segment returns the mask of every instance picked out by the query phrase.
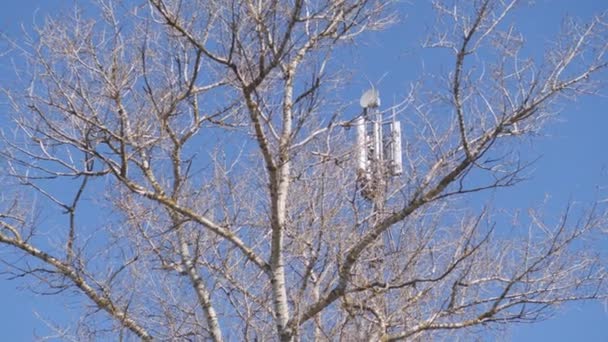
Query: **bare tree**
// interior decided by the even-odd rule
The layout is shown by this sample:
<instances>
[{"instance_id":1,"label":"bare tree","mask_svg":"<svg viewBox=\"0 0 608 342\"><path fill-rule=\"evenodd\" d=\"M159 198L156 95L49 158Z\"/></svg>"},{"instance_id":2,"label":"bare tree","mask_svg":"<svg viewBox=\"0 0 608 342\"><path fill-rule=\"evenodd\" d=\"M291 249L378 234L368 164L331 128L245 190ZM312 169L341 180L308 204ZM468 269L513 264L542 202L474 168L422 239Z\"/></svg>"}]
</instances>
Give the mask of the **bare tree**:
<instances>
[{"instance_id":1,"label":"bare tree","mask_svg":"<svg viewBox=\"0 0 608 342\"><path fill-rule=\"evenodd\" d=\"M401 4L377 0L303 0L281 1L245 0L151 0L138 2L96 1L98 17L90 18L78 10L63 18L48 18L33 37L12 45L21 60L14 69L23 86L3 88L12 124L3 127L2 168L4 187L0 204L0 239L3 261L12 275L29 277L33 290L48 293L75 292L82 296L87 315L70 334L77 339L105 336L147 340L384 340L428 339L454 333L473 333L489 326L541 320L561 303L606 297L604 260L584 245L606 225L608 212L599 203L585 208L573 203L560 217L543 217L542 210L529 208L529 216L507 222L491 206L468 208L466 201L478 192L518 185L525 177L529 163L517 154L518 142L538 132L562 102L597 90L607 62L608 25L604 15L584 25L569 21L541 62L523 55L524 39L509 22L518 1L489 0L433 3L439 20L424 45L449 51L452 69L436 76L444 85L416 83L392 111L406 116L402 175L379 183L364 197L353 162L352 109L341 95L347 81L335 67L334 52L354 42L366 31L380 30L400 18ZM483 68L471 60L484 60Z\"/></svg>"}]
</instances>

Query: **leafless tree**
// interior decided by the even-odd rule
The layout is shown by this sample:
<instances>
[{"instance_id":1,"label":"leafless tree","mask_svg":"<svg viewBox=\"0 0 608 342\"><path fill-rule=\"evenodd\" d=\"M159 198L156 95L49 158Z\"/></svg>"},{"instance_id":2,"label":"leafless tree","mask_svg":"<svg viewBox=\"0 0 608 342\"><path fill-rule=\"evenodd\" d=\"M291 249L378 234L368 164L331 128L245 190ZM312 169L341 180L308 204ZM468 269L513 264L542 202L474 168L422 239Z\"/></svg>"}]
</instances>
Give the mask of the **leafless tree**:
<instances>
[{"instance_id":1,"label":"leafless tree","mask_svg":"<svg viewBox=\"0 0 608 342\"><path fill-rule=\"evenodd\" d=\"M76 9L68 16L46 19L33 36L12 43L16 82L2 89L10 110L4 114L2 156L3 189L0 204L0 250L5 269L14 276L28 276L33 291L79 294L87 314L68 335L77 340L105 337L150 340L428 340L451 334L474 333L493 326L541 320L563 302L605 298L605 263L589 245L606 225L608 212L599 203L584 207L573 202L560 217L543 217L542 208L527 208L529 215L506 218L489 205L475 209L466 202L479 192L517 185L527 174L528 161L518 155L519 142L538 132L560 103L597 90L608 61L608 21L601 15L585 25L569 21L541 61L523 55L524 38L511 23L511 13L519 6L516 0L440 1L434 3L438 21L424 45L449 52L450 71L432 76L442 84L417 82L392 110L404 119L403 175L381 182L374 191L374 206L363 196L353 163L352 108L342 94L347 81L335 64L335 52L358 40L362 32L384 29L407 11L407 5L379 0L167 0L127 1L95 0L96 18Z\"/></svg>"}]
</instances>

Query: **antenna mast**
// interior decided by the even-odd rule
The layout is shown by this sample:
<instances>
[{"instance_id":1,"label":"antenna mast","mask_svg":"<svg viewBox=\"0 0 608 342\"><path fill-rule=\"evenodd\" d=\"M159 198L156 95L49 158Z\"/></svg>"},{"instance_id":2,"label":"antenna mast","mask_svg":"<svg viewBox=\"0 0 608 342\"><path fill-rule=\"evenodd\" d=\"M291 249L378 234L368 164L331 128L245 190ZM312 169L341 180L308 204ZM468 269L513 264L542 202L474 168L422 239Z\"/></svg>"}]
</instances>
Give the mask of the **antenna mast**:
<instances>
[{"instance_id":1,"label":"antenna mast","mask_svg":"<svg viewBox=\"0 0 608 342\"><path fill-rule=\"evenodd\" d=\"M363 113L355 119L356 133L357 175L363 197L373 202L378 210L381 205L383 192L389 178L400 175L403 171L401 152L401 129L400 122L396 120L394 110L391 121L385 122L379 109L380 103L379 91L372 87L361 96L359 103L363 109ZM386 130L388 134L384 136L382 131Z\"/></svg>"}]
</instances>

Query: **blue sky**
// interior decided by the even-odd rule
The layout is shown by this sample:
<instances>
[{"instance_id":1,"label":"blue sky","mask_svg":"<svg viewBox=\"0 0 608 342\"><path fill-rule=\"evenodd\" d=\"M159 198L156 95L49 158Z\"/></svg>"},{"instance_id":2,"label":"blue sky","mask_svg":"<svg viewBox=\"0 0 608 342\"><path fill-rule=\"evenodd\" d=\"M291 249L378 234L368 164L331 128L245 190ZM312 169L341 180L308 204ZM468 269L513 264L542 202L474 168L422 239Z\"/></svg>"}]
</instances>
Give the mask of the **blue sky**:
<instances>
[{"instance_id":1,"label":"blue sky","mask_svg":"<svg viewBox=\"0 0 608 342\"><path fill-rule=\"evenodd\" d=\"M590 201L596 198L597 189L608 186L608 135L605 131L608 127L608 96L597 97L585 97L563 107L559 122L550 123L545 132L547 136L534 141L525 152L542 157L535 166L532 179L516 188L503 191L496 200L505 207L521 207L541 201L550 193L552 205L562 206L569 200ZM411 6L410 16L386 32L370 34L360 46L350 52L355 60L355 72L365 76L353 83L353 96L355 100L368 83L368 79L374 81L386 74L379 87L385 101L398 97L404 93L409 82L418 76L424 61L419 52L419 44L425 30L433 24L427 1L415 0ZM6 341L30 341L35 334L41 335L50 332L35 314L65 322L73 319L65 308L75 302L68 297L39 296L19 289L23 284L23 279L9 281L0 276L0 339ZM518 325L504 337L508 340L519 341L608 341L608 313L602 305L594 303L568 305L551 320L534 325ZM608 2L603 0L537 0L534 7L517 10L516 15L519 26L529 40L540 43L558 32L562 16L568 15L588 20L592 14L608 10ZM21 23L28 29L34 20L41 24L44 16L58 8L72 5L73 1L47 0L3 0L0 15L0 31L16 38L21 34ZM10 67L3 58L0 62L0 82L8 81L6 73ZM608 249L608 244L602 244L603 253ZM446 67L450 66L450 60L445 60ZM608 95L608 89L603 90L604 95Z\"/></svg>"}]
</instances>

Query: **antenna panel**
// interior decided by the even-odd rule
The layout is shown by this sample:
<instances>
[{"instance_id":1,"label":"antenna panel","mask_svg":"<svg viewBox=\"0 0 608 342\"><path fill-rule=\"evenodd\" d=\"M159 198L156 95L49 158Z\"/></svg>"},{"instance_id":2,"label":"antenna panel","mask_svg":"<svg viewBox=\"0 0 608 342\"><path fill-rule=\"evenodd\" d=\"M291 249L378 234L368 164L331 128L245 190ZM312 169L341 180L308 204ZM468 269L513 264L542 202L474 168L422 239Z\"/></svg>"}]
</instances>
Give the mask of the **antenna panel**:
<instances>
[{"instance_id":1,"label":"antenna panel","mask_svg":"<svg viewBox=\"0 0 608 342\"><path fill-rule=\"evenodd\" d=\"M392 152L391 165L391 173L396 176L403 173L402 157L401 134L401 126L399 121L393 121L391 124L391 133L392 141L391 148Z\"/></svg>"},{"instance_id":2,"label":"antenna panel","mask_svg":"<svg viewBox=\"0 0 608 342\"><path fill-rule=\"evenodd\" d=\"M356 128L356 141L357 163L357 172L360 177L369 177L369 163L367 153L368 145L367 141L366 130L366 123L364 118L361 116L355 120L354 124Z\"/></svg>"}]
</instances>

